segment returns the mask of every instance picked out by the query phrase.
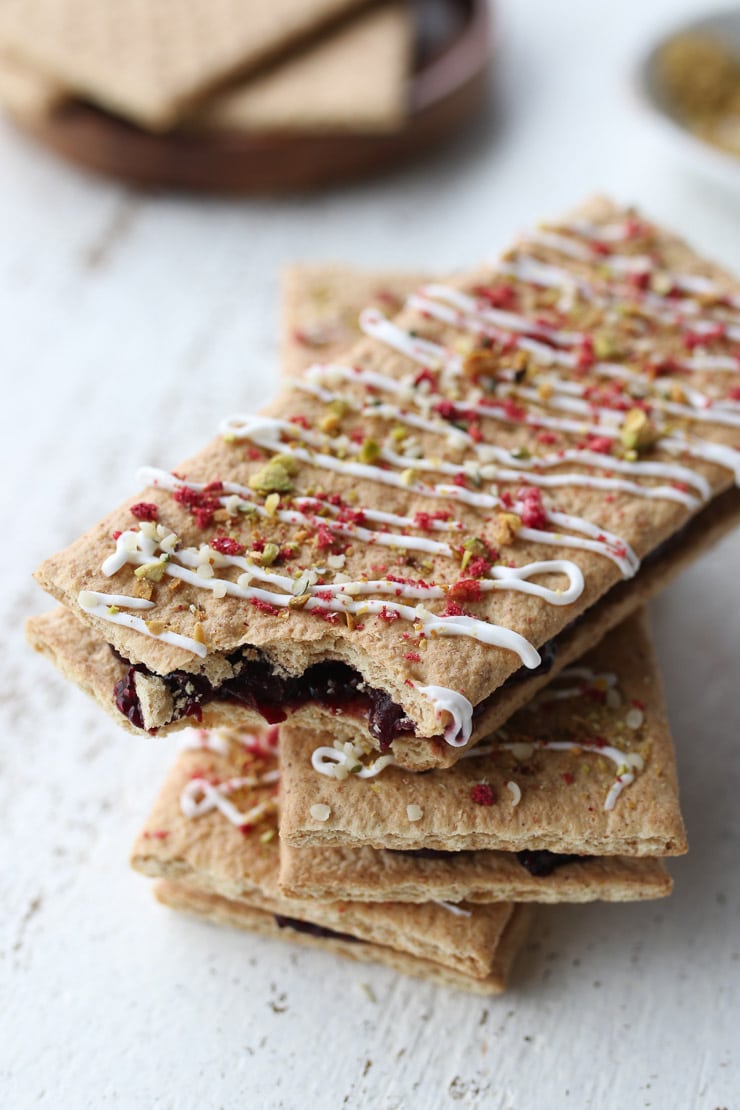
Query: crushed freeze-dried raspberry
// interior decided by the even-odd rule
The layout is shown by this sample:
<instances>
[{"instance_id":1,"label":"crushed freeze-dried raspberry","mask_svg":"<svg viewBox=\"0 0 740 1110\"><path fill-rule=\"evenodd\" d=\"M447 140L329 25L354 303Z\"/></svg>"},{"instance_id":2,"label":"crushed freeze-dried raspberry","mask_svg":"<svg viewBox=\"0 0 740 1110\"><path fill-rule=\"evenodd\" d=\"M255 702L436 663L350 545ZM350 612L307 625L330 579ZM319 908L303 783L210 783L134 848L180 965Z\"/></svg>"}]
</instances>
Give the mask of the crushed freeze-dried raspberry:
<instances>
[{"instance_id":1,"label":"crushed freeze-dried raspberry","mask_svg":"<svg viewBox=\"0 0 740 1110\"><path fill-rule=\"evenodd\" d=\"M437 382L436 376L434 374L430 369L426 368L418 373L414 379L414 385L418 386L425 382L430 385L433 390L436 390Z\"/></svg>"},{"instance_id":2,"label":"crushed freeze-dried raspberry","mask_svg":"<svg viewBox=\"0 0 740 1110\"><path fill-rule=\"evenodd\" d=\"M542 491L536 487L521 487L517 494L519 505L517 510L525 527L543 530L548 526L547 514L542 501Z\"/></svg>"},{"instance_id":3,"label":"crushed freeze-dried raspberry","mask_svg":"<svg viewBox=\"0 0 740 1110\"><path fill-rule=\"evenodd\" d=\"M469 615L462 606L448 595L445 607L442 613L443 618L444 617L470 616Z\"/></svg>"},{"instance_id":4,"label":"crushed freeze-dried raspberry","mask_svg":"<svg viewBox=\"0 0 740 1110\"><path fill-rule=\"evenodd\" d=\"M517 302L517 296L515 287L511 284L503 282L488 286L476 286L473 291L477 297L485 301L494 308L507 309L515 307Z\"/></svg>"},{"instance_id":5,"label":"crushed freeze-dried raspberry","mask_svg":"<svg viewBox=\"0 0 740 1110\"><path fill-rule=\"evenodd\" d=\"M455 404L449 399L443 398L433 406L435 411L446 420L454 420L458 418L458 410Z\"/></svg>"},{"instance_id":6,"label":"crushed freeze-dried raspberry","mask_svg":"<svg viewBox=\"0 0 740 1110\"><path fill-rule=\"evenodd\" d=\"M252 606L261 611L271 615L279 615L280 609L258 598L251 598L250 602Z\"/></svg>"},{"instance_id":7,"label":"crushed freeze-dried raspberry","mask_svg":"<svg viewBox=\"0 0 740 1110\"><path fill-rule=\"evenodd\" d=\"M473 786L470 792L470 798L475 804L485 806L492 806L496 801L496 797L495 793L490 785L486 783L480 783Z\"/></svg>"},{"instance_id":8,"label":"crushed freeze-dried raspberry","mask_svg":"<svg viewBox=\"0 0 740 1110\"><path fill-rule=\"evenodd\" d=\"M246 549L244 545L228 536L217 536L211 542L211 547L222 555L231 556L238 556L243 555Z\"/></svg>"},{"instance_id":9,"label":"crushed freeze-dried raspberry","mask_svg":"<svg viewBox=\"0 0 740 1110\"><path fill-rule=\"evenodd\" d=\"M605 454L611 454L613 442L609 437L593 435L588 437L587 445L588 450L598 453Z\"/></svg>"},{"instance_id":10,"label":"crushed freeze-dried raspberry","mask_svg":"<svg viewBox=\"0 0 740 1110\"><path fill-rule=\"evenodd\" d=\"M335 536L326 524L320 523L316 532L316 539L317 545L320 550L327 550L333 547L335 540Z\"/></svg>"},{"instance_id":11,"label":"crushed freeze-dried raspberry","mask_svg":"<svg viewBox=\"0 0 740 1110\"><path fill-rule=\"evenodd\" d=\"M448 597L456 601L473 602L477 602L481 600L483 595L480 582L473 578L465 578L457 581L449 588Z\"/></svg>"},{"instance_id":12,"label":"crushed freeze-dried raspberry","mask_svg":"<svg viewBox=\"0 0 740 1110\"><path fill-rule=\"evenodd\" d=\"M148 521L152 522L158 520L158 505L148 502L138 502L130 507L130 511L135 518L141 521Z\"/></svg>"}]
</instances>

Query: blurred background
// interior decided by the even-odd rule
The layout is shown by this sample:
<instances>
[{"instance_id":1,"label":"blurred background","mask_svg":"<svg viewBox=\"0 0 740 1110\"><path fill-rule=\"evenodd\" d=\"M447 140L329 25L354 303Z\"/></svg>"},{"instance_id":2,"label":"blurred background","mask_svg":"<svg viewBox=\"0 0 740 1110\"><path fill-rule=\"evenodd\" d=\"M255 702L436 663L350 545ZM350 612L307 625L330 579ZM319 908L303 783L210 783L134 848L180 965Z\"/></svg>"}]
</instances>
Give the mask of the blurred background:
<instances>
[{"instance_id":1,"label":"blurred background","mask_svg":"<svg viewBox=\"0 0 740 1110\"><path fill-rule=\"evenodd\" d=\"M722 50L691 37L667 54L657 49L663 38L710 14L706 3L503 0L494 4L421 2L358 11L349 3L286 3L276 27L263 4L241 5L215 2L222 38L209 42L207 4L193 4L200 21L186 31L178 64L151 48L148 20L111 23L100 4L0 2L0 305L4 393L2 509L16 541L5 569L0 656L5 714L0 805L12 867L2 868L2 976L8 983L0 1064L12 1105L87 1105L88 1091L125 1106L230 1105L246 1094L259 1105L296 1105L298 1087L312 1106L402 1106L409 1090L427 1091L426 1105L473 1104L523 1106L548 1077L551 1105L731 1105L740 1084L736 1046L740 913L737 702L731 679L740 643L736 581L739 547L732 539L684 576L653 608L677 743L692 854L673 868L678 884L669 913L657 906L557 908L539 933L516 997L489 1006L372 971L377 1005L357 990L356 973L316 957L187 926L174 933L126 865L128 846L172 756L169 741L133 742L25 648L22 621L47 605L29 572L132 490L138 465L173 466L209 437L225 412L261 406L274 393L279 371L279 280L289 261L340 261L366 267L448 272L491 256L529 223L564 212L595 191L638 205L730 269L740 269L740 175L733 152L740 13L709 28ZM395 1022L407 1054L372 1056L371 1046L391 1041ZM312 1067L313 1054L329 1051L332 1066ZM59 1100L59 1074L71 1093ZM85 10L84 36L73 17Z\"/></svg>"}]
</instances>

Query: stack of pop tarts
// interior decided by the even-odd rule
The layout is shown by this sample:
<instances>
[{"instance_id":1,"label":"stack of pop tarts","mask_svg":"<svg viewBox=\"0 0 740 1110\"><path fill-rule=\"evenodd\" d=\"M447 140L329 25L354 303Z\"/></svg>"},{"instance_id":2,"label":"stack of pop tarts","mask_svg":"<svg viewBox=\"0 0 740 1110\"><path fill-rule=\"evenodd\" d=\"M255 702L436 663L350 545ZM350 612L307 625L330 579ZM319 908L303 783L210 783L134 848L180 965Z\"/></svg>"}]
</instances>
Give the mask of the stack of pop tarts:
<instances>
[{"instance_id":1,"label":"stack of pop tarts","mask_svg":"<svg viewBox=\"0 0 740 1110\"><path fill-rule=\"evenodd\" d=\"M686 851L672 743L643 603L738 520L740 457L740 296L736 283L634 213L597 200L563 223L533 231L495 265L446 283L317 267L291 270L286 287L284 364L290 379L267 413L228 417L211 447L171 473L146 469L146 490L41 568L39 578L63 607L28 624L30 641L131 731L163 733L195 724L135 846L132 864L156 880L159 901L211 920L332 950L477 992L500 992L538 903L664 897L672 887L663 859Z\"/></svg>"}]
</instances>

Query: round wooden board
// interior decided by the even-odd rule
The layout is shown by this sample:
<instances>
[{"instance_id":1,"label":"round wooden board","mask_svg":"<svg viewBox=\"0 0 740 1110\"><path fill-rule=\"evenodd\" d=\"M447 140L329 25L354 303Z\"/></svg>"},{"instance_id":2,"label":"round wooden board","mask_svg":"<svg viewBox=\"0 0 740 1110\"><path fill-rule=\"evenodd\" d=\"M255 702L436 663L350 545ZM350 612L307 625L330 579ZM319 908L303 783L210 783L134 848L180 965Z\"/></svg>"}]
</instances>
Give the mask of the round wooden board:
<instances>
[{"instance_id":1,"label":"round wooden board","mask_svg":"<svg viewBox=\"0 0 740 1110\"><path fill-rule=\"evenodd\" d=\"M85 168L141 186L200 191L265 194L319 187L374 175L412 158L458 131L483 101L491 44L488 0L428 0L416 3L419 61L410 79L408 116L401 130L380 134L352 132L317 133L175 132L168 134L149 133L82 101L70 101L43 119L18 121L21 126L61 156Z\"/></svg>"}]
</instances>

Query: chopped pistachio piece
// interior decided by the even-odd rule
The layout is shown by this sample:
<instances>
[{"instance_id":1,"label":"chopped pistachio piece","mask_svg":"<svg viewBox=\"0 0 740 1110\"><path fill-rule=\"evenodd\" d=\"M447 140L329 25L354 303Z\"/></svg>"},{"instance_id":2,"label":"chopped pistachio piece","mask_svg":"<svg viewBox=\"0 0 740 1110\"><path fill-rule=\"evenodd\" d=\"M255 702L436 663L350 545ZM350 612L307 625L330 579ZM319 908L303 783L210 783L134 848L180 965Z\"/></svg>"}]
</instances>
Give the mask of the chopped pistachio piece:
<instances>
[{"instance_id":1,"label":"chopped pistachio piece","mask_svg":"<svg viewBox=\"0 0 740 1110\"><path fill-rule=\"evenodd\" d=\"M145 578L157 582L161 581L166 572L166 564L169 558L165 556L158 561L141 565L134 570L134 576L140 579Z\"/></svg>"},{"instance_id":2,"label":"chopped pistachio piece","mask_svg":"<svg viewBox=\"0 0 740 1110\"><path fill-rule=\"evenodd\" d=\"M281 553L278 545L272 542L267 542L261 554L261 564L264 566L269 566L273 564Z\"/></svg>"},{"instance_id":3,"label":"chopped pistachio piece","mask_svg":"<svg viewBox=\"0 0 740 1110\"><path fill-rule=\"evenodd\" d=\"M372 463L376 461L380 454L380 447L376 440L370 437L366 437L361 445L358 457L361 462L366 463Z\"/></svg>"},{"instance_id":4,"label":"chopped pistachio piece","mask_svg":"<svg viewBox=\"0 0 740 1110\"><path fill-rule=\"evenodd\" d=\"M626 415L621 428L620 436L623 446L629 451L641 452L649 448L659 436L656 429L645 412L639 408L632 408Z\"/></svg>"},{"instance_id":5,"label":"chopped pistachio piece","mask_svg":"<svg viewBox=\"0 0 740 1110\"><path fill-rule=\"evenodd\" d=\"M290 493L293 487L292 478L297 468L297 464L291 456L283 455L276 455L249 478L249 487L261 493Z\"/></svg>"},{"instance_id":6,"label":"chopped pistachio piece","mask_svg":"<svg viewBox=\"0 0 740 1110\"><path fill-rule=\"evenodd\" d=\"M274 517L280 504L280 498L278 493L270 493L265 501L265 509L269 517Z\"/></svg>"}]
</instances>

